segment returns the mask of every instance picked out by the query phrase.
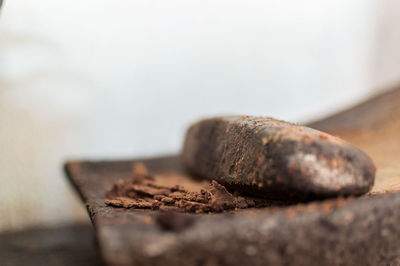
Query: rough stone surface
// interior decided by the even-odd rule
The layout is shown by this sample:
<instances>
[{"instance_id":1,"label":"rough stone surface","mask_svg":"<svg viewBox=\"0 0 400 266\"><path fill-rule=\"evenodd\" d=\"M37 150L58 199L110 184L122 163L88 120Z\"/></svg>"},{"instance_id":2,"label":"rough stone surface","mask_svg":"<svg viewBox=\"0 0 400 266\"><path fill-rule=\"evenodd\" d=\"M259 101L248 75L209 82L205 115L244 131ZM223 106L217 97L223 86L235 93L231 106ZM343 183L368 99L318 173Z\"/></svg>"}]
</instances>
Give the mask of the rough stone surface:
<instances>
[{"instance_id":1,"label":"rough stone surface","mask_svg":"<svg viewBox=\"0 0 400 266\"><path fill-rule=\"evenodd\" d=\"M228 187L267 198L307 200L311 199L364 194L373 187L375 175L375 167L372 161L364 152L341 139L310 128L270 118L243 116L236 117L225 117L206 119L192 125L187 132L182 155L182 159L186 167L194 174L204 178L213 179Z\"/></svg>"},{"instance_id":2,"label":"rough stone surface","mask_svg":"<svg viewBox=\"0 0 400 266\"><path fill-rule=\"evenodd\" d=\"M102 253L107 263L111 265L333 265L390 265L397 265L400 255L400 193L323 201L283 207L273 206L262 209L251 209L234 211L217 214L195 214L116 208L105 205L105 190L113 185L119 179L131 179L132 167L135 161L115 161L113 162L79 162L67 164L66 168L69 176L86 203L91 218L96 228ZM159 175L168 172L182 173L183 169L179 157L166 157L158 159L142 160L151 173Z\"/></svg>"}]
</instances>

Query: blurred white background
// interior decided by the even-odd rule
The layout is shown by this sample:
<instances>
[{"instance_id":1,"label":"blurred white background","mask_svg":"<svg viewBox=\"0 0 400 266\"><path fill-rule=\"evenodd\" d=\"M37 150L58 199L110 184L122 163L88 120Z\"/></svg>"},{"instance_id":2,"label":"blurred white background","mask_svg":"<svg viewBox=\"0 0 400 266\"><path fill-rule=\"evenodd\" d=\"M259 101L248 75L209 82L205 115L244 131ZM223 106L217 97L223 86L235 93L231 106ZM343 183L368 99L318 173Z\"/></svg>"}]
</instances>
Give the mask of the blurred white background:
<instances>
[{"instance_id":1,"label":"blurred white background","mask_svg":"<svg viewBox=\"0 0 400 266\"><path fill-rule=\"evenodd\" d=\"M393 85L400 80L400 1L346 0L325 1L311 0L295 1L249 0L245 1L137 0L62 0L54 1L8 0L4 3L0 21L0 230L12 230L31 225L62 223L87 219L86 213L68 185L62 172L62 163L69 158L126 158L156 155L179 151L185 128L193 121L204 116L220 114L246 114L270 116L300 122L315 119L354 103L383 88Z\"/></svg>"}]
</instances>

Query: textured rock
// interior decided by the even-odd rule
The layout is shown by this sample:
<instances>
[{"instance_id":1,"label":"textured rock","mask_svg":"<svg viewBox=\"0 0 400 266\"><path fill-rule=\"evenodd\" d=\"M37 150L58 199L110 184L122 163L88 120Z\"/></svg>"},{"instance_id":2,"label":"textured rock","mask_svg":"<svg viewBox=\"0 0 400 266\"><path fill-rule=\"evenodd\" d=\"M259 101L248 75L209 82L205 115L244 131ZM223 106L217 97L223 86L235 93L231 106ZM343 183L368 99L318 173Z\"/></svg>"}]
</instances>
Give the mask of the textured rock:
<instances>
[{"instance_id":1,"label":"textured rock","mask_svg":"<svg viewBox=\"0 0 400 266\"><path fill-rule=\"evenodd\" d=\"M250 209L214 214L194 214L108 207L104 204L106 188L111 188L118 179L127 180L131 178L132 166L138 161L111 161L109 162L78 162L66 164L67 173L84 200L95 226L102 254L108 265L122 266L137 265L206 265L210 266L225 265L348 265L400 265L400 192L389 194L344 199L338 198L291 206L273 206L262 209ZM139 159L148 167L150 173L165 177L167 183L171 175L185 174L178 157L164 157L150 160Z\"/></svg>"},{"instance_id":2,"label":"textured rock","mask_svg":"<svg viewBox=\"0 0 400 266\"><path fill-rule=\"evenodd\" d=\"M204 178L216 180L225 186L243 192L268 198L309 200L310 199L364 194L373 187L375 175L375 167L371 159L361 150L339 138L330 135L310 128L270 118L242 116L206 119L192 125L187 132L182 155L182 159L186 167L194 174Z\"/></svg>"}]
</instances>

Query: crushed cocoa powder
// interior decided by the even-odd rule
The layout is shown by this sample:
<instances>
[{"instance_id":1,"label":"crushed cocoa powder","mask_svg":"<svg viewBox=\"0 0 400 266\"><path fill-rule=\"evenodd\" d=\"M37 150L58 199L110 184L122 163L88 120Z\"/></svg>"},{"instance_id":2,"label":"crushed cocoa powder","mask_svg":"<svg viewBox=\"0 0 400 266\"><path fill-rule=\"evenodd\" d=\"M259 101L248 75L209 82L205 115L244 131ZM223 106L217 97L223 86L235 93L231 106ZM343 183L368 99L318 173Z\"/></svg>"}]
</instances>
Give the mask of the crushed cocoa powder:
<instances>
[{"instance_id":1,"label":"crushed cocoa powder","mask_svg":"<svg viewBox=\"0 0 400 266\"><path fill-rule=\"evenodd\" d=\"M133 173L132 178L125 180L121 180L115 183L112 188L106 191L106 197L105 204L110 206L127 208L148 209L166 211L191 212L196 213L222 212L226 210L233 210L254 207L262 207L274 205L282 205L278 202L273 202L269 200L253 198L242 196L235 193L231 193L222 185L215 181L212 181L202 187L197 191L190 186L171 185L166 182L160 182L155 175L150 174L143 163L135 163L133 166Z\"/></svg>"}]
</instances>

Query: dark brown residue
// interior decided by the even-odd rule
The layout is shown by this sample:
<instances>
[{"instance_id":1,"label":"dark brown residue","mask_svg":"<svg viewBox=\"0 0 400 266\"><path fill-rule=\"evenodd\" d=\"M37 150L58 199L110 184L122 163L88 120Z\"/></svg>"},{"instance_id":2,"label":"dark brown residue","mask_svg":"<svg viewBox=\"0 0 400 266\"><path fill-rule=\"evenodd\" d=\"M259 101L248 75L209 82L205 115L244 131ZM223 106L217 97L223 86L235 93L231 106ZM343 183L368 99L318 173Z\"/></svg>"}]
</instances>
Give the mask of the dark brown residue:
<instances>
[{"instance_id":1,"label":"dark brown residue","mask_svg":"<svg viewBox=\"0 0 400 266\"><path fill-rule=\"evenodd\" d=\"M255 207L262 207L280 205L287 205L287 202L274 201L243 196L236 193L230 193L224 186L213 180L209 184L199 191L189 191L186 187L178 185L162 184L156 181L155 176L149 173L143 163L135 163L133 169L133 174L131 179L117 181L111 189L106 191L106 197L105 204L116 207L140 209L148 209L166 211L188 212L195 213L216 213L228 210L234 210Z\"/></svg>"}]
</instances>

